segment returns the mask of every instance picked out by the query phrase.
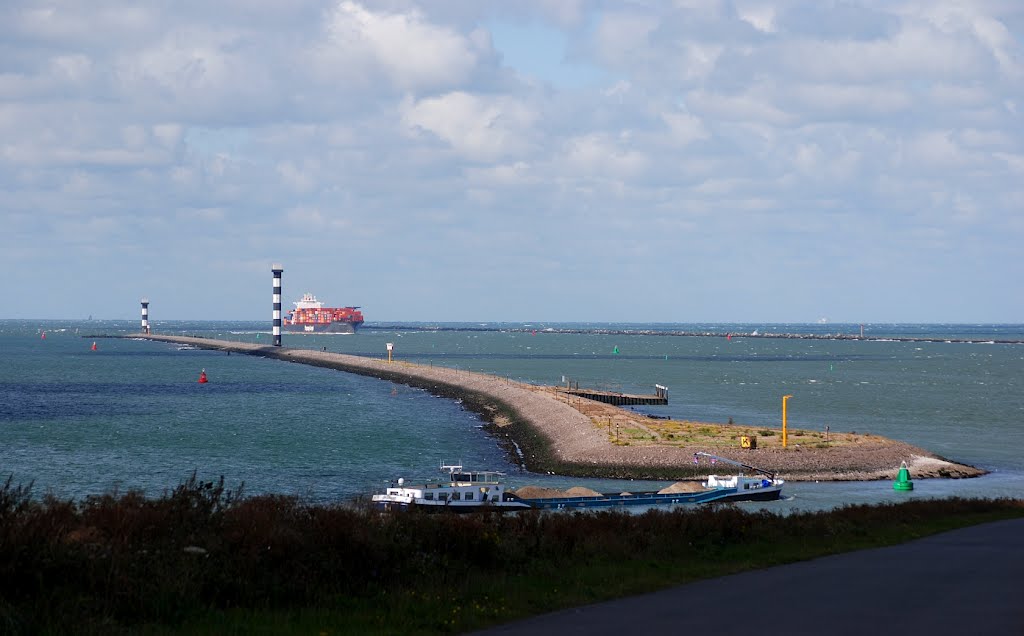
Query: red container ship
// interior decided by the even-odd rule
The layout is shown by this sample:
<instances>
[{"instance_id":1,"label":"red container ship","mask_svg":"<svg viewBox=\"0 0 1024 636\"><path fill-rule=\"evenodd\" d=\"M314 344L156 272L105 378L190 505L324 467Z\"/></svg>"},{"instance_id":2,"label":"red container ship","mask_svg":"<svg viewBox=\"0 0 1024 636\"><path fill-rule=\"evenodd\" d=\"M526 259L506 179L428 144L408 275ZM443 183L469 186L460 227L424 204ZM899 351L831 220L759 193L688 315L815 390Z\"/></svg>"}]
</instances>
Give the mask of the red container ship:
<instances>
[{"instance_id":1,"label":"red container ship","mask_svg":"<svg viewBox=\"0 0 1024 636\"><path fill-rule=\"evenodd\" d=\"M335 308L325 307L312 293L305 293L301 300L293 303L296 306L283 321L283 329L290 332L305 333L329 333L352 334L365 321L359 307L347 307Z\"/></svg>"}]
</instances>

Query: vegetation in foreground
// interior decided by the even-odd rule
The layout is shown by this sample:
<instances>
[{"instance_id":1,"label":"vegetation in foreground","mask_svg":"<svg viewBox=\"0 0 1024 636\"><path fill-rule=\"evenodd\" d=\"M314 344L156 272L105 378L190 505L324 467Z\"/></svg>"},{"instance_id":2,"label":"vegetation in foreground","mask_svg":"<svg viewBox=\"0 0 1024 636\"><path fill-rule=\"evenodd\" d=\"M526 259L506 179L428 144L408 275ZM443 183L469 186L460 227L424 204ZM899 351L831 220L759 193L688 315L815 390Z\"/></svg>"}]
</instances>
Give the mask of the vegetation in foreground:
<instances>
[{"instance_id":1,"label":"vegetation in foreground","mask_svg":"<svg viewBox=\"0 0 1024 636\"><path fill-rule=\"evenodd\" d=\"M630 514L618 512L576 513L526 513L458 516L376 513L363 506L319 506L286 496L241 497L216 483L196 481L194 477L162 497L150 500L138 493L110 494L74 502L45 496L37 501L28 488L7 483L0 490L0 633L454 633L560 608L648 591L693 580L849 550L896 543L956 527L1024 515L1024 502L1016 500L917 500L895 505L851 506L828 512L779 515L724 506Z\"/></svg>"}]
</instances>

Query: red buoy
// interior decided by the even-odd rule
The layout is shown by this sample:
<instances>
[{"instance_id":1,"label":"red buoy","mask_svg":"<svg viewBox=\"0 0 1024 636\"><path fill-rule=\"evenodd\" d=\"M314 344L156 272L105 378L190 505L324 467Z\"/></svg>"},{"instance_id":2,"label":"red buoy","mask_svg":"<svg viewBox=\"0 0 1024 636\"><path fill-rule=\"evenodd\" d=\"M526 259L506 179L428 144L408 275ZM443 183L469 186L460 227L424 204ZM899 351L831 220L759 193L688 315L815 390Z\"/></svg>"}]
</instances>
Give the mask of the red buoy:
<instances>
[{"instance_id":1,"label":"red buoy","mask_svg":"<svg viewBox=\"0 0 1024 636\"><path fill-rule=\"evenodd\" d=\"M41 331L41 339L45 339L46 338L46 334L44 330L42 333Z\"/></svg>"},{"instance_id":2,"label":"red buoy","mask_svg":"<svg viewBox=\"0 0 1024 636\"><path fill-rule=\"evenodd\" d=\"M91 350L94 351L98 350L97 349L97 345L95 341L94 341L91 346Z\"/></svg>"},{"instance_id":3,"label":"red buoy","mask_svg":"<svg viewBox=\"0 0 1024 636\"><path fill-rule=\"evenodd\" d=\"M204 368L201 372L200 377L199 375L198 383L207 383L208 381L205 370Z\"/></svg>"}]
</instances>

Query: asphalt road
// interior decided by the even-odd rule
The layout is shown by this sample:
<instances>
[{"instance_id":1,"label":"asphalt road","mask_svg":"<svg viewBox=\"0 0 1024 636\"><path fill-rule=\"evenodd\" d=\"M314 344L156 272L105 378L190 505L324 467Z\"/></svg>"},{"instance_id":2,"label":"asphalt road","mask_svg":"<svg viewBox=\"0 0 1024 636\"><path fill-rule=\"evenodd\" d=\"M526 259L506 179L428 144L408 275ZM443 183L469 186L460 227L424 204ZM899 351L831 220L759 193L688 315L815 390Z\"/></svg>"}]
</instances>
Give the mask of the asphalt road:
<instances>
[{"instance_id":1,"label":"asphalt road","mask_svg":"<svg viewBox=\"0 0 1024 636\"><path fill-rule=\"evenodd\" d=\"M892 547L853 552L703 581L653 593L543 615L476 633L489 636L527 635L540 636L663 634L722 635L890 635L965 636L975 634L1024 636L1024 519L972 526Z\"/></svg>"}]
</instances>

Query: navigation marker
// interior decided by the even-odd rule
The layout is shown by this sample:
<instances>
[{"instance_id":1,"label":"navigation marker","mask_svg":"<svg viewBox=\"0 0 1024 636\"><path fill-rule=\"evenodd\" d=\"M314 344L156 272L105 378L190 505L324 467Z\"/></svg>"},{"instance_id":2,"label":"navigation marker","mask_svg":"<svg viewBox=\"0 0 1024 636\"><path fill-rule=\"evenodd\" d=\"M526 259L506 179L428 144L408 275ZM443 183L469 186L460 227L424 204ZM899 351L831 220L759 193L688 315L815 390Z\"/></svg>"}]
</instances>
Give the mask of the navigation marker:
<instances>
[{"instance_id":1,"label":"navigation marker","mask_svg":"<svg viewBox=\"0 0 1024 636\"><path fill-rule=\"evenodd\" d=\"M273 282L273 294L272 298L273 306L273 346L281 347L281 276L283 272L283 266L278 263L272 264Z\"/></svg>"}]
</instances>

